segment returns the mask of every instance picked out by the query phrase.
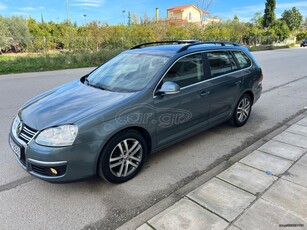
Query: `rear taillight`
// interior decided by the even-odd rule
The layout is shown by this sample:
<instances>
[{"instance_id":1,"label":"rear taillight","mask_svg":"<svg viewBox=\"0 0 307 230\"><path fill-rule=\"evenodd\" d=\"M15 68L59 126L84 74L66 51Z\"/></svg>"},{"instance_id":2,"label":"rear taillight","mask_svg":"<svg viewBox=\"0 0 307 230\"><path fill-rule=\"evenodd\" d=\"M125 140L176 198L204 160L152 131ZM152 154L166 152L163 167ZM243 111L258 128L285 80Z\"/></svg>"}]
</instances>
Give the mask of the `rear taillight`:
<instances>
[{"instance_id":1,"label":"rear taillight","mask_svg":"<svg viewBox=\"0 0 307 230\"><path fill-rule=\"evenodd\" d=\"M261 73L258 84L258 86L262 86L263 76L263 74Z\"/></svg>"}]
</instances>

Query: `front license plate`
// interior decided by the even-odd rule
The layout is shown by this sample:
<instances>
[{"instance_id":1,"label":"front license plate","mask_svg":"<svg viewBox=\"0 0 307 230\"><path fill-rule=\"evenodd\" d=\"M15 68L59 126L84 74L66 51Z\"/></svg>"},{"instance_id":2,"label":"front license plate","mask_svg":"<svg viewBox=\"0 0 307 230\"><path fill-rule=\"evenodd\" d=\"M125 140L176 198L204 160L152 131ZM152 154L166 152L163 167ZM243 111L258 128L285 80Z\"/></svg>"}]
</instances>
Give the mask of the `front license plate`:
<instances>
[{"instance_id":1,"label":"front license plate","mask_svg":"<svg viewBox=\"0 0 307 230\"><path fill-rule=\"evenodd\" d=\"M10 136L9 141L10 145L12 149L18 158L19 160L21 156L21 148L15 143L11 137Z\"/></svg>"}]
</instances>

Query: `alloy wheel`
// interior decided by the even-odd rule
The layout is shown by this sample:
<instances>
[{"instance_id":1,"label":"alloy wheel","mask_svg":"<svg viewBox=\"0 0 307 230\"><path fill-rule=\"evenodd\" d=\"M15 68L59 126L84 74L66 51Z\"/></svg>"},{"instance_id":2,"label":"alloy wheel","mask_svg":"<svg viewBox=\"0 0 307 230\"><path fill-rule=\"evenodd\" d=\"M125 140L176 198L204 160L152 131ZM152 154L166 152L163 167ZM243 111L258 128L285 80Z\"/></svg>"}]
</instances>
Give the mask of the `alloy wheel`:
<instances>
[{"instance_id":1,"label":"alloy wheel","mask_svg":"<svg viewBox=\"0 0 307 230\"><path fill-rule=\"evenodd\" d=\"M133 173L134 171L138 168L143 156L143 150L142 146L139 141L133 138L129 138L123 140L115 146L111 154L110 153L109 163L109 167L112 174L117 177L126 177Z\"/></svg>"},{"instance_id":2,"label":"alloy wheel","mask_svg":"<svg viewBox=\"0 0 307 230\"><path fill-rule=\"evenodd\" d=\"M251 104L250 100L246 97L243 97L241 101L239 103L237 109L237 117L238 121L242 123L243 122L248 118L251 108Z\"/></svg>"}]
</instances>

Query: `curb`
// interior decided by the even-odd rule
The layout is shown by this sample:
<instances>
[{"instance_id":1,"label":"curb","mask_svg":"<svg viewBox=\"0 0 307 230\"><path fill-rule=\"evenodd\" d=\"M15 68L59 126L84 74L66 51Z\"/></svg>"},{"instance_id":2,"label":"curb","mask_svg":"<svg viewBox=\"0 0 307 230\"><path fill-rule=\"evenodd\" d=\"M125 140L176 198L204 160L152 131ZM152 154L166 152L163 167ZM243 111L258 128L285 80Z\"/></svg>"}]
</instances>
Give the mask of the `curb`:
<instances>
[{"instance_id":1,"label":"curb","mask_svg":"<svg viewBox=\"0 0 307 230\"><path fill-rule=\"evenodd\" d=\"M239 161L246 156L276 136L281 133L295 123L307 116L307 113L304 109L300 114L296 116L292 119L288 121L283 125L252 144L234 155L226 160L223 161L214 167L174 192L167 197L152 206L137 216L133 218L116 229L120 230L134 230L142 225L146 222L178 201L190 192L208 181L218 174L225 170L235 163Z\"/></svg>"}]
</instances>

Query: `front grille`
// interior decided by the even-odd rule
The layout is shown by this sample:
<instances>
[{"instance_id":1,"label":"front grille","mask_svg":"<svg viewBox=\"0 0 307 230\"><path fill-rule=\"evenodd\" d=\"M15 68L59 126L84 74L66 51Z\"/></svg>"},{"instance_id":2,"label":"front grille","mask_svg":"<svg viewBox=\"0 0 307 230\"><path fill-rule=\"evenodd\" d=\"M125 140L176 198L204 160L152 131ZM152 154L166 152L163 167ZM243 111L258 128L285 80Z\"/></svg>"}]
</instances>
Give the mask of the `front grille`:
<instances>
[{"instance_id":1,"label":"front grille","mask_svg":"<svg viewBox=\"0 0 307 230\"><path fill-rule=\"evenodd\" d=\"M65 165L52 167L40 166L32 164L31 163L31 167L33 171L34 172L41 175L48 176L61 176L65 174L66 172L66 168L67 166ZM57 175L52 174L52 171L51 173L50 168L52 168L56 169L58 173L57 174Z\"/></svg>"},{"instance_id":2,"label":"front grille","mask_svg":"<svg viewBox=\"0 0 307 230\"><path fill-rule=\"evenodd\" d=\"M19 135L17 136L22 140L23 140L27 145L29 141L36 135L37 131L24 124L22 125L22 129Z\"/></svg>"}]
</instances>

